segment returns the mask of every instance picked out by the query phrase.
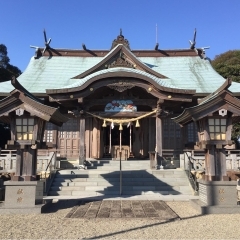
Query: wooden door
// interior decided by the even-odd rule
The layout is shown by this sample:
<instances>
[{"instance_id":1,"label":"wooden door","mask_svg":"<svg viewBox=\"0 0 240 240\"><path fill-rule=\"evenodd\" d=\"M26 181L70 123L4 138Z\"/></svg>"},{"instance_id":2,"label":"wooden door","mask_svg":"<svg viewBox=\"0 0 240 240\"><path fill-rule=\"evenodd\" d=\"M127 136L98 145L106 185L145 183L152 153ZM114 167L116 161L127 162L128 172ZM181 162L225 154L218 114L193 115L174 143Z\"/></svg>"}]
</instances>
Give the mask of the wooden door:
<instances>
[{"instance_id":1,"label":"wooden door","mask_svg":"<svg viewBox=\"0 0 240 240\"><path fill-rule=\"evenodd\" d=\"M59 130L58 139L58 148L60 151L60 156L62 157L73 158L75 159L79 157L79 120L78 118L75 118L71 119L67 122L63 124L61 128Z\"/></svg>"}]
</instances>

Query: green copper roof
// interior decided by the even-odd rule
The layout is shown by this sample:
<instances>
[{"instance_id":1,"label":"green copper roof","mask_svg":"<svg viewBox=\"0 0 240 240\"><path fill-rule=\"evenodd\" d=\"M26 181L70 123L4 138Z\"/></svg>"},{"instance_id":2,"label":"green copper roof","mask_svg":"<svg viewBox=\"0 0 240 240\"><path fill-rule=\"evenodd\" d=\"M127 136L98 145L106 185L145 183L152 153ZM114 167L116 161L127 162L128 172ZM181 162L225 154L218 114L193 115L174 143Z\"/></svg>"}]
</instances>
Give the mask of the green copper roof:
<instances>
[{"instance_id":1,"label":"green copper roof","mask_svg":"<svg viewBox=\"0 0 240 240\"><path fill-rule=\"evenodd\" d=\"M28 66L21 76L18 77L18 81L31 93L45 93L47 89L52 89L65 88L71 86L78 86L88 80L92 76L88 76L80 80L72 78L82 73L96 65L106 57L92 57L58 56L54 56L52 57L41 57L38 59L31 58ZM196 90L196 93L212 93L226 80L218 74L212 67L209 61L201 58L198 56L178 57L138 57L139 60L155 71L167 77L167 79L161 79L151 75L151 78L159 84L173 88L188 89ZM9 81L7 82L0 83L0 93L8 93L14 89ZM240 92L240 83L233 83L229 90L233 92ZM122 68L113 68L106 71L115 71L122 70ZM141 71L134 69L129 69L123 71ZM142 71L141 74L149 74ZM102 74L100 70L97 74Z\"/></svg>"},{"instance_id":2,"label":"green copper roof","mask_svg":"<svg viewBox=\"0 0 240 240\"><path fill-rule=\"evenodd\" d=\"M197 93L209 93L213 92L220 86L225 82L225 79L221 76L212 68L211 64L208 60L202 59L198 56L194 57L167 57L163 58L143 57L138 58L146 64L152 64L152 69L170 78L170 83L180 88L187 89L195 89ZM237 89L233 89L238 92L240 91L240 84L236 84Z\"/></svg>"},{"instance_id":3,"label":"green copper roof","mask_svg":"<svg viewBox=\"0 0 240 240\"><path fill-rule=\"evenodd\" d=\"M96 76L102 75L106 73L117 72L121 73L123 72L136 73L141 75L146 76L150 78L156 82L158 84L164 87L173 88L178 88L179 90L179 87L172 85L169 81L169 79L165 80L166 79L161 79L145 72L137 69L127 68L121 67L117 67L115 68L111 68L98 71L89 75L84 78L80 79L74 79L75 81L76 82L69 85L61 87L64 88L73 88L78 87L82 85L88 81L90 79Z\"/></svg>"}]
</instances>

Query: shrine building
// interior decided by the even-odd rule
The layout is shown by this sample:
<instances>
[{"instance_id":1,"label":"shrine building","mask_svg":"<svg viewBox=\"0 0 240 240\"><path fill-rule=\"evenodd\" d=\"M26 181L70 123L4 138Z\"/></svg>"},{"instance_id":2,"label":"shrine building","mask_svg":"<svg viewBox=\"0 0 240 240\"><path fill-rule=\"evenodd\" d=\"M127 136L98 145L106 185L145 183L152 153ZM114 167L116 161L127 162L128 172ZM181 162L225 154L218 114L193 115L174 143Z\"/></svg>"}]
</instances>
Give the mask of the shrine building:
<instances>
[{"instance_id":1,"label":"shrine building","mask_svg":"<svg viewBox=\"0 0 240 240\"><path fill-rule=\"evenodd\" d=\"M136 50L132 48L135 42L129 42L121 32L116 39L109 43L109 50L96 50L88 48L87 44L83 44L83 49L79 50L63 49L56 49L50 46L49 42L45 41L45 48L36 48L36 53L31 59L26 69L17 79L20 85L37 98L41 99L44 105L57 108L69 120L60 127L53 123L47 122L44 139L48 147L56 149L61 157L65 157L69 159L79 159L81 163L86 159L114 158L119 159L119 146L121 146L123 160L134 158L139 159L145 159L149 157L149 152L156 150L159 156L169 155L178 156L186 146L192 148L197 141L197 131L194 123L181 127L171 119L181 114L186 109L197 105L199 99L203 98L216 91L225 81L213 68L203 49L192 46L188 49L181 49L167 50L159 49L157 44L152 50ZM7 97L14 88L10 81L0 83L0 99ZM229 89L235 97L240 97L240 84L234 82ZM16 133L16 137L23 140L31 140L27 126L23 132Z\"/></svg>"}]
</instances>

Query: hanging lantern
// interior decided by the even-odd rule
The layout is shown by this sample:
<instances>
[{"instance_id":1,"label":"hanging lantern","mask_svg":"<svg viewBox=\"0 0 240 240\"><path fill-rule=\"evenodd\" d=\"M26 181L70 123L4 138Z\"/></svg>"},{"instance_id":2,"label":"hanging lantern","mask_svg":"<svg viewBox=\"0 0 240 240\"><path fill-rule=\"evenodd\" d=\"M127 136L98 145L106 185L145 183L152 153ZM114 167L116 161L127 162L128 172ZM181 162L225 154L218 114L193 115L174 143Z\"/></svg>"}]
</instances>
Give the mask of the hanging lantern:
<instances>
[{"instance_id":1,"label":"hanging lantern","mask_svg":"<svg viewBox=\"0 0 240 240\"><path fill-rule=\"evenodd\" d=\"M135 128L136 127L140 127L139 121L137 119L136 124Z\"/></svg>"},{"instance_id":2,"label":"hanging lantern","mask_svg":"<svg viewBox=\"0 0 240 240\"><path fill-rule=\"evenodd\" d=\"M122 123L120 123L119 128L119 130L123 130Z\"/></svg>"},{"instance_id":3,"label":"hanging lantern","mask_svg":"<svg viewBox=\"0 0 240 240\"><path fill-rule=\"evenodd\" d=\"M105 118L102 126L102 127L106 127L106 121Z\"/></svg>"}]
</instances>

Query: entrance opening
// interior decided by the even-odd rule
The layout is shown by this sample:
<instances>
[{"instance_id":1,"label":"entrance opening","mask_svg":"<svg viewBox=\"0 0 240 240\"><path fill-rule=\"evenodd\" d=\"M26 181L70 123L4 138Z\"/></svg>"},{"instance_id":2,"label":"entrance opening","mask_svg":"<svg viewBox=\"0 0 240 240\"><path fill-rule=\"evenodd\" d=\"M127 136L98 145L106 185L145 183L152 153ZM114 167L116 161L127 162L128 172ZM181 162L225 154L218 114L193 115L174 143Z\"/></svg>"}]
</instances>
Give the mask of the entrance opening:
<instances>
[{"instance_id":1,"label":"entrance opening","mask_svg":"<svg viewBox=\"0 0 240 240\"><path fill-rule=\"evenodd\" d=\"M104 148L104 156L106 156L110 154L109 149L111 152L110 147L111 144L111 149L115 148L113 147L115 146L119 146L120 144L120 132L119 127L117 124L112 130L110 127L110 126L105 127L104 130L103 134ZM124 146L129 146L130 148L130 127L128 127L125 125L121 126L123 127L121 139L121 145ZM110 139L111 137L111 141Z\"/></svg>"},{"instance_id":2,"label":"entrance opening","mask_svg":"<svg viewBox=\"0 0 240 240\"><path fill-rule=\"evenodd\" d=\"M120 145L120 133L119 126L115 126L112 130L111 128L111 145ZM122 145L130 145L130 128L126 127L128 126L123 126L122 135ZM110 128L108 125L105 129L104 127L104 144L109 146L110 144Z\"/></svg>"}]
</instances>

